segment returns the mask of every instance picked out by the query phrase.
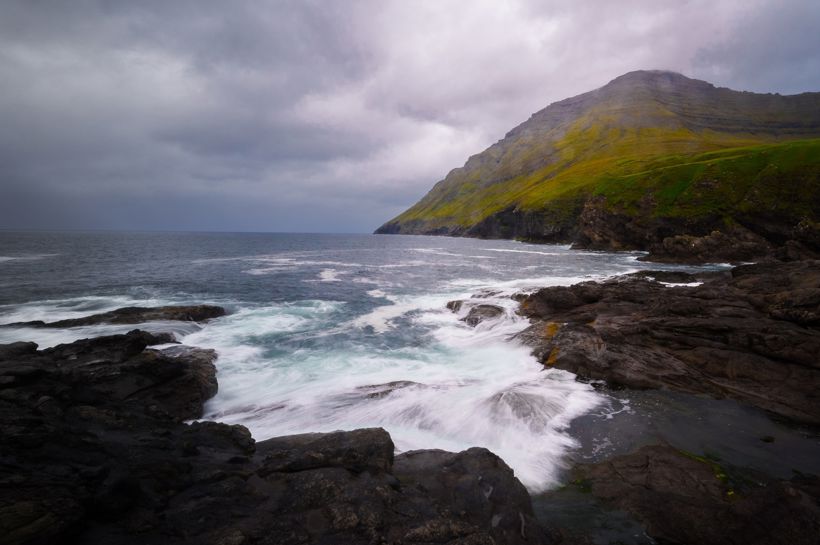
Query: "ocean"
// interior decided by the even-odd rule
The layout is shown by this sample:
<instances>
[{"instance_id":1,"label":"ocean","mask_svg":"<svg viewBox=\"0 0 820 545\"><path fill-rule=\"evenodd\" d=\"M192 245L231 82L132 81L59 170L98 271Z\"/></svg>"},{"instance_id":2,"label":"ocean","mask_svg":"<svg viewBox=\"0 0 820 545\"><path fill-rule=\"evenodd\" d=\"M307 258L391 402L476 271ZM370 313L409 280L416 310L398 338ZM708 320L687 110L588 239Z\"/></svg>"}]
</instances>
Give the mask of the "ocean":
<instances>
[{"instance_id":1,"label":"ocean","mask_svg":"<svg viewBox=\"0 0 820 545\"><path fill-rule=\"evenodd\" d=\"M524 244L512 241L415 236L228 233L40 233L0 232L0 324L33 320L58 321L124 307L207 303L225 306L230 315L203 324L160 321L139 327L153 331L172 331L182 343L217 350L219 393L206 404L204 419L247 425L257 440L288 434L381 426L391 433L398 451L433 448L457 451L476 446L486 447L503 458L532 493L558 485L569 460L594 460L664 435L694 450L708 431L713 450L741 449L745 463L769 465L768 459L754 459L759 435L775 424L753 410L728 401L719 402L667 393L620 393L578 380L569 372L543 368L515 337L529 322L516 314L517 303L509 296L545 287L605 278L646 268L638 253L613 253L573 250L566 246ZM136 326L105 325L64 329L0 328L0 343L31 339L42 348L87 337L126 332ZM473 304L492 304L504 308L503 316L471 327L461 320ZM725 422L735 422L740 412L752 428L747 449L742 430L727 434ZM681 415L693 409L702 414L694 431L687 432ZM451 312L445 305L452 300L466 301L458 313ZM653 264L652 268L690 270L694 267ZM789 459L792 468L813 465Z\"/></svg>"}]
</instances>

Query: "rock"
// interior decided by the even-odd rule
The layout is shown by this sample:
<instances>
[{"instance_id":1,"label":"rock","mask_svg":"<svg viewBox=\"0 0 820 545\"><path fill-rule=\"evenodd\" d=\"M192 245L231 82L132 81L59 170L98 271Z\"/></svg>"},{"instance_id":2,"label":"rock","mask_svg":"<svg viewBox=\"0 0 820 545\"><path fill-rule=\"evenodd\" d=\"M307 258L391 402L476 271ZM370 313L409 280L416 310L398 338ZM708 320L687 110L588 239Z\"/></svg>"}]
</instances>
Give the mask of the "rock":
<instances>
[{"instance_id":1,"label":"rock","mask_svg":"<svg viewBox=\"0 0 820 545\"><path fill-rule=\"evenodd\" d=\"M532 517L530 498L510 469L498 458L482 448L463 452L403 455L395 466L392 438L382 428L281 437L255 443L246 427L210 422L183 423L202 414L202 403L217 391L213 351L181 346L157 350L149 346L168 343L173 337L136 331L123 335L87 339L41 351L32 342L0 346L0 527L4 542L11 545L48 543L107 544L201 544L278 543L368 544L373 543L543 544L551 541ZM398 383L373 386L378 389L410 386Z\"/></svg>"},{"instance_id":2,"label":"rock","mask_svg":"<svg viewBox=\"0 0 820 545\"><path fill-rule=\"evenodd\" d=\"M204 321L225 315L227 311L223 307L208 305L197 305L191 306L139 307L126 307L107 312L79 318L62 320L51 322L36 321L5 324L6 327L34 327L63 328L105 324L137 324L152 321Z\"/></svg>"},{"instance_id":3,"label":"rock","mask_svg":"<svg viewBox=\"0 0 820 545\"><path fill-rule=\"evenodd\" d=\"M461 309L463 305L464 302L460 300L454 300L446 303L446 308L450 310L454 313L458 313Z\"/></svg>"},{"instance_id":4,"label":"rock","mask_svg":"<svg viewBox=\"0 0 820 545\"><path fill-rule=\"evenodd\" d=\"M664 388L736 399L803 423L820 424L820 358L820 260L788 263L771 263L736 267L731 273L698 274L702 286L670 287L645 279L659 274L653 271L602 282L587 282L567 287L546 287L521 301L520 311L534 323L518 337L533 346L535 355L546 365L572 371L582 377L605 380L614 385L635 388Z\"/></svg>"},{"instance_id":5,"label":"rock","mask_svg":"<svg viewBox=\"0 0 820 545\"><path fill-rule=\"evenodd\" d=\"M413 487L437 503L449 506L454 512L467 514L463 519L471 525L488 529L493 540L488 543L509 543L542 542L547 537L541 537L543 531L535 520L527 491L514 476L512 470L497 456L484 448L473 448L457 454L435 450L411 451L397 456L394 466L394 472L404 488ZM438 529L425 527L421 533L426 541L436 541L444 537L455 537L452 532L448 534ZM486 528L486 521L490 521L490 528Z\"/></svg>"},{"instance_id":6,"label":"rock","mask_svg":"<svg viewBox=\"0 0 820 545\"><path fill-rule=\"evenodd\" d=\"M466 316L460 320L473 327L486 320L496 318L504 314L504 309L495 305L481 304L472 307Z\"/></svg>"},{"instance_id":7,"label":"rock","mask_svg":"<svg viewBox=\"0 0 820 545\"><path fill-rule=\"evenodd\" d=\"M366 385L355 388L360 391L365 392L367 397L373 399L379 399L388 396L393 392L404 388L415 387L423 388L426 385L412 381L393 381L388 383L371 385Z\"/></svg>"},{"instance_id":8,"label":"rock","mask_svg":"<svg viewBox=\"0 0 820 545\"><path fill-rule=\"evenodd\" d=\"M367 470L386 471L392 467L394 446L388 434L383 429L361 429L348 432L338 432L326 434L311 433L270 439L257 444L257 449L264 457L261 472L265 474L273 472L294 472L318 468L340 467L359 473Z\"/></svg>"},{"instance_id":9,"label":"rock","mask_svg":"<svg viewBox=\"0 0 820 545\"><path fill-rule=\"evenodd\" d=\"M15 357L32 354L37 350L38 344L31 342L17 342L9 344L0 345L0 360L6 360L10 358Z\"/></svg>"},{"instance_id":10,"label":"rock","mask_svg":"<svg viewBox=\"0 0 820 545\"><path fill-rule=\"evenodd\" d=\"M791 545L814 544L820 532L820 481L815 477L797 477L789 481L780 481L730 468L724 468L714 461L665 446L646 446L631 454L617 457L602 463L575 467L573 483L614 508L626 510L644 523L648 534L660 542L709 545L728 544L761 545L776 544Z\"/></svg>"},{"instance_id":11,"label":"rock","mask_svg":"<svg viewBox=\"0 0 820 545\"><path fill-rule=\"evenodd\" d=\"M738 227L728 230L714 230L707 234L702 236L683 234L666 237L659 242L650 246L648 255L644 259L648 261L658 261L682 263L686 262L699 263L720 261L737 263L761 258L773 254L775 249L768 240L746 229Z\"/></svg>"}]
</instances>

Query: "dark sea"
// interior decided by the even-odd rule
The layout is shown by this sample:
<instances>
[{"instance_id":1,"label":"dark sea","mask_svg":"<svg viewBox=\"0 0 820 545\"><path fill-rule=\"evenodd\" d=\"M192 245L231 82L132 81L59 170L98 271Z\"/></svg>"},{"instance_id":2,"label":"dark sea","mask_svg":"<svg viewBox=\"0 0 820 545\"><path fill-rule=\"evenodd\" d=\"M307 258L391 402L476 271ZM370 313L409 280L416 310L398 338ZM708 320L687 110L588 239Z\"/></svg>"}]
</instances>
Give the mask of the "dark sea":
<instances>
[{"instance_id":1,"label":"dark sea","mask_svg":"<svg viewBox=\"0 0 820 545\"><path fill-rule=\"evenodd\" d=\"M545 370L513 336L527 326L510 295L545 287L601 279L646 268L637 254L577 251L565 246L532 245L510 241L414 236L225 233L46 233L0 232L0 324L36 320L54 321L130 306L208 303L226 306L230 315L205 323L156 322L140 327L154 331L173 331L180 342L217 350L219 393L207 404L205 418L246 425L258 440L278 435L380 426L390 431L398 450L437 448L456 451L475 446L487 447L502 457L531 491L538 492L558 485L569 460L591 461L661 439L699 453L708 449L736 462L757 466L812 469L817 442L774 423L758 411L727 401L717 401L676 394L613 392L561 370ZM0 328L0 343L31 339L44 348L86 337L125 332L135 326L98 326L62 329ZM473 304L493 304L505 309L502 317L471 327L461 321ZM450 300L466 300L458 314L445 308ZM779 436L773 445L759 441L761 435ZM651 265L657 269L693 269L668 265Z\"/></svg>"}]
</instances>

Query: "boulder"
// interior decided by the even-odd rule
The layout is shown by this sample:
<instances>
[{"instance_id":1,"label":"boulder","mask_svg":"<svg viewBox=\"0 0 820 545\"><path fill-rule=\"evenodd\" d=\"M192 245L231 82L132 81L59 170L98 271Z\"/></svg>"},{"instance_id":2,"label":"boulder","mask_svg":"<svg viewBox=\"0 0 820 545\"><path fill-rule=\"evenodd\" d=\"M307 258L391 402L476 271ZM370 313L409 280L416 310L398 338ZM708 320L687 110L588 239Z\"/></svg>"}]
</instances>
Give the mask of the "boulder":
<instances>
[{"instance_id":1,"label":"boulder","mask_svg":"<svg viewBox=\"0 0 820 545\"><path fill-rule=\"evenodd\" d=\"M468 313L461 321L463 321L472 327L476 326L480 323L489 319L494 319L504 314L504 309L495 305L485 304L482 304L471 307Z\"/></svg>"},{"instance_id":2,"label":"boulder","mask_svg":"<svg viewBox=\"0 0 820 545\"><path fill-rule=\"evenodd\" d=\"M643 523L649 536L663 543L714 545L736 544L741 545L813 545L820 534L820 481L816 477L798 476L789 481L772 479L737 468L725 468L713 460L665 446L646 446L633 453L596 464L576 466L572 484L612 507L627 511Z\"/></svg>"}]
</instances>

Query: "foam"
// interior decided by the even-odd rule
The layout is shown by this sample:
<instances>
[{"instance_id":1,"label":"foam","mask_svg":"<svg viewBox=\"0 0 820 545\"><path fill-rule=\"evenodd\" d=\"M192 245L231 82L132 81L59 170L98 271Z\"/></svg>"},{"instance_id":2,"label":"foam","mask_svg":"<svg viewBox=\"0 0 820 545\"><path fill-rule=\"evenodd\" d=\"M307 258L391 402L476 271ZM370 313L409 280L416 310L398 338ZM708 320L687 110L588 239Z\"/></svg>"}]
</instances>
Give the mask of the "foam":
<instances>
[{"instance_id":1,"label":"foam","mask_svg":"<svg viewBox=\"0 0 820 545\"><path fill-rule=\"evenodd\" d=\"M29 254L31 255L15 256L0 256L0 263L12 261L28 261L44 259L61 255L59 254Z\"/></svg>"},{"instance_id":2,"label":"foam","mask_svg":"<svg viewBox=\"0 0 820 545\"><path fill-rule=\"evenodd\" d=\"M387 294L383 291L379 289L373 289L375 290L370 290L366 292L370 297L377 298L387 298Z\"/></svg>"},{"instance_id":3,"label":"foam","mask_svg":"<svg viewBox=\"0 0 820 545\"><path fill-rule=\"evenodd\" d=\"M219 351L220 393L206 406L206 417L248 426L258 440L285 434L379 426L389 430L399 451L435 447L457 452L477 445L488 448L502 457L531 491L540 491L556 484L567 452L578 445L565 431L572 420L600 405L604 398L588 385L576 382L571 374L555 370L545 371L532 357L528 348L507 340L529 324L515 313L516 302L503 295L469 299L471 292L461 289L422 295L391 294L379 289L367 293L390 302L334 327L333 304L324 311L314 307L296 322L276 321L292 313L284 306L245 310L207 326L205 330L184 339L187 343L213 347ZM272 358L243 344L243 335L266 328L258 319L267 314L277 330L291 337L301 329L310 328L313 335L341 335L357 339L356 330L366 329L379 337L399 333L396 320L402 317L419 327L430 332L430 340L422 345L405 343L386 349L360 342L336 343L333 350L295 350ZM471 328L460 320L472 304L496 304L505 309L504 315ZM466 300L460 314L445 309L446 301L456 298Z\"/></svg>"},{"instance_id":4,"label":"foam","mask_svg":"<svg viewBox=\"0 0 820 545\"><path fill-rule=\"evenodd\" d=\"M320 281L325 282L339 282L340 280L337 275L341 274L337 270L333 269L324 269L319 273L318 277Z\"/></svg>"},{"instance_id":5,"label":"foam","mask_svg":"<svg viewBox=\"0 0 820 545\"><path fill-rule=\"evenodd\" d=\"M93 314L106 312L128 306L160 306L175 303L167 299L136 299L126 296L86 296L73 298L41 300L20 304L0 305L0 323L24 322L37 320L52 321L84 317Z\"/></svg>"},{"instance_id":6,"label":"foam","mask_svg":"<svg viewBox=\"0 0 820 545\"><path fill-rule=\"evenodd\" d=\"M249 426L258 439L293 433L381 426L389 431L400 451L422 448L440 448L458 451L477 445L492 449L510 464L527 487L536 492L556 483L564 454L577 443L565 433L570 421L600 404L602 397L589 386L574 381L572 375L559 371L544 371L531 357L527 348L505 341L505 333L523 326L517 323L511 328L503 317L496 328L471 330L448 311L421 309L422 313L438 314L445 324L436 331L436 344L429 347L405 347L399 350L375 351L349 345L327 353L294 353L257 366L265 358L253 353L225 362L220 351L220 394L207 406L207 416ZM418 303L427 308L434 300L426 297L389 306L394 316ZM400 381L416 383L405 387L383 387L384 394L369 396L375 385L386 385ZM202 338L213 337L206 330Z\"/></svg>"}]
</instances>

